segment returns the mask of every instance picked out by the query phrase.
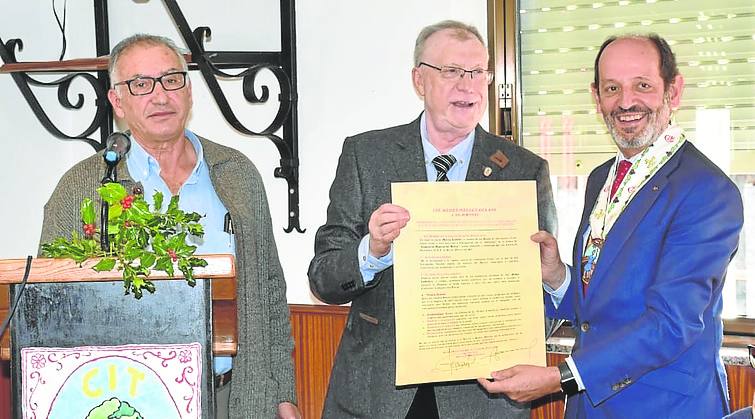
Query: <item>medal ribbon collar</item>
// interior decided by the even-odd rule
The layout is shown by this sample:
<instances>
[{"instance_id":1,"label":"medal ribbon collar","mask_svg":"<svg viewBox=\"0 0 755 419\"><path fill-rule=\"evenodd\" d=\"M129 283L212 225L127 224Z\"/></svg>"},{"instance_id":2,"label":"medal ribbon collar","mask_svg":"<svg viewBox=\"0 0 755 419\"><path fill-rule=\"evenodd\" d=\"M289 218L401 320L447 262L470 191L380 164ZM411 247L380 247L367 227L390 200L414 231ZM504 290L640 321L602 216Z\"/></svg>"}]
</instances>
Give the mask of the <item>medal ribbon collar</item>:
<instances>
[{"instance_id":1,"label":"medal ribbon collar","mask_svg":"<svg viewBox=\"0 0 755 419\"><path fill-rule=\"evenodd\" d=\"M670 126L652 143L642 151L640 155L624 178L616 191L615 195L611 198L611 190L619 162L623 157L620 150L618 153L614 163L598 196L590 216L590 233L582 260L583 275L582 280L584 284L588 283L593 273L605 239L614 224L623 211L636 194L679 149L685 141L684 133L679 126Z\"/></svg>"}]
</instances>

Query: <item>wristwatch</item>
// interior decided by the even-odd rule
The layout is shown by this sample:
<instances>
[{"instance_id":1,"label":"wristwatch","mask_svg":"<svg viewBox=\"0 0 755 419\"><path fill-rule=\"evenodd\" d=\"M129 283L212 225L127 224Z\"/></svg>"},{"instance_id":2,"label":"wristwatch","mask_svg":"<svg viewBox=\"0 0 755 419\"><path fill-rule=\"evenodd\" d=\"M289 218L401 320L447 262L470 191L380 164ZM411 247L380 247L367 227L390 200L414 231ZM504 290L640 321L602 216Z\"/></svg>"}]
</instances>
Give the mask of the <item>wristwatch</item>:
<instances>
[{"instance_id":1,"label":"wristwatch","mask_svg":"<svg viewBox=\"0 0 755 419\"><path fill-rule=\"evenodd\" d=\"M562 392L569 396L578 393L578 385L576 379L573 374L566 362L561 362L558 366L560 377L561 388Z\"/></svg>"}]
</instances>

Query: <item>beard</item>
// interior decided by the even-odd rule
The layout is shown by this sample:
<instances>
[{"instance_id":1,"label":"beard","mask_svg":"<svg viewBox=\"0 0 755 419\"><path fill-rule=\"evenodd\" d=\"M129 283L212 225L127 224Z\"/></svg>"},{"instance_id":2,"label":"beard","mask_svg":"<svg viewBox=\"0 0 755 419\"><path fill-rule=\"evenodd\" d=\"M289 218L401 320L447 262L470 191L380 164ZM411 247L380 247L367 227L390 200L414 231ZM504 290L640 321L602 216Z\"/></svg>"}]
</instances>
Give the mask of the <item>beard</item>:
<instances>
[{"instance_id":1,"label":"beard","mask_svg":"<svg viewBox=\"0 0 755 419\"><path fill-rule=\"evenodd\" d=\"M647 106L635 105L627 109L619 108L613 111L608 116L604 114L603 118L612 137L617 146L622 149L640 149L644 148L655 141L662 132L668 127L671 113L668 94L664 94L663 102L660 107L654 111ZM641 131L625 136L615 127L615 120L625 113L643 113L647 115L648 119L646 126Z\"/></svg>"}]
</instances>

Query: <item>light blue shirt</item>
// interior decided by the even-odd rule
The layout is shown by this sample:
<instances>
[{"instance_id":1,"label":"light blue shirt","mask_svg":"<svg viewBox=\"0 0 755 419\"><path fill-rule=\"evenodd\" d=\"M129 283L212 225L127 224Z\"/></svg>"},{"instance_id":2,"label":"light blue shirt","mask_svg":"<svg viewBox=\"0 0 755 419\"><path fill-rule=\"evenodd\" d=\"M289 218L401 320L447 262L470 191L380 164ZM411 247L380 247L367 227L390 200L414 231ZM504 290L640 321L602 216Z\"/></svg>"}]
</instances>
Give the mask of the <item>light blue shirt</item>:
<instances>
[{"instance_id":1,"label":"light blue shirt","mask_svg":"<svg viewBox=\"0 0 755 419\"><path fill-rule=\"evenodd\" d=\"M204 161L202 145L195 134L186 130L185 135L194 148L197 156L197 162L191 173L179 190L179 208L187 212L196 212L203 216L199 221L204 230L204 236L200 238L189 236L188 243L197 246L196 254L230 254L235 255L235 244L232 234L225 231L225 217L227 210L216 194L210 178L209 169ZM146 152L142 146L136 141L132 140L131 147L126 161L129 173L134 181L140 182L143 187L145 200L152 206L154 193L159 190L163 195L163 211L167 208L172 194L166 183L160 176L161 171L158 161ZM216 374L221 374L230 370L232 366L232 357L214 357L214 370Z\"/></svg>"},{"instance_id":2,"label":"light blue shirt","mask_svg":"<svg viewBox=\"0 0 755 419\"><path fill-rule=\"evenodd\" d=\"M369 284L377 273L393 265L393 247L391 246L388 254L380 258L376 258L369 253L369 233L360 242L358 249L359 267L365 284ZM473 129L465 138L447 153L453 155L457 160L447 173L448 181L465 181L474 143L475 132ZM424 111L420 119L420 132L428 182L436 182L437 172L431 160L441 154L430 142L426 122Z\"/></svg>"}]
</instances>

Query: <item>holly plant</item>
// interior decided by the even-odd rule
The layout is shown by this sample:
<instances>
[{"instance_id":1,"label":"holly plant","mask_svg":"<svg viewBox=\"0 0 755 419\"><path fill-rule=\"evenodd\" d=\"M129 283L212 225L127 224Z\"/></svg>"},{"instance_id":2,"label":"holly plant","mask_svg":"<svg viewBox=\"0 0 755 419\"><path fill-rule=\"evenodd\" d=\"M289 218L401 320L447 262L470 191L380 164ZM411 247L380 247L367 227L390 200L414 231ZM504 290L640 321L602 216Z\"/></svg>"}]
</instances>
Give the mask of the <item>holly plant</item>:
<instances>
[{"instance_id":1,"label":"holly plant","mask_svg":"<svg viewBox=\"0 0 755 419\"><path fill-rule=\"evenodd\" d=\"M152 210L141 194L129 195L124 187L117 183L108 183L97 189L98 194L109 207L107 232L109 240L109 250L103 251L100 245L101 230L96 225L95 207L91 199L86 198L82 201L80 211L83 235L73 231L71 239L59 238L42 245L42 256L56 258L70 258L80 264L90 258L98 257L103 258L92 268L97 271L117 269L123 272L125 294L133 293L135 299L141 299L144 290L154 294L156 286L148 278L150 270L164 271L173 278L177 267L191 287L196 283L192 268L207 266L206 260L193 256L197 247L186 243L187 236L203 237L204 232L199 220L201 216L195 212L187 213L178 208L179 197L175 195L171 199L165 212L161 212L163 204L163 193L154 192Z\"/></svg>"}]
</instances>

